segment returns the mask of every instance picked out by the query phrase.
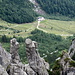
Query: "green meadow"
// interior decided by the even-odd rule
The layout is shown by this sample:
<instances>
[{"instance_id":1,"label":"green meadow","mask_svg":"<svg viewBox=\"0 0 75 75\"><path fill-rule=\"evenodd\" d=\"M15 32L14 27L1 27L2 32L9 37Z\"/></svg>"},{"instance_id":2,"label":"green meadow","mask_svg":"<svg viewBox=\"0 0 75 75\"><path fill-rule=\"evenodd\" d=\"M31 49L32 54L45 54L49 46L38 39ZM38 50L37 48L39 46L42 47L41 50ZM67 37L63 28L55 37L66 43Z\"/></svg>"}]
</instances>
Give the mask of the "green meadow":
<instances>
[{"instance_id":1,"label":"green meadow","mask_svg":"<svg viewBox=\"0 0 75 75\"><path fill-rule=\"evenodd\" d=\"M45 20L41 22L39 28L43 29L49 33L51 33L59 35L66 36L71 35L75 33L75 21L64 21L56 20L52 20L48 19L50 20Z\"/></svg>"},{"instance_id":2,"label":"green meadow","mask_svg":"<svg viewBox=\"0 0 75 75\"><path fill-rule=\"evenodd\" d=\"M37 22L29 23L21 24L17 24L13 23L15 24L8 23L4 21L0 20L0 35L6 35L10 37L15 36L13 35L18 36L25 37L29 36L31 31L35 29L37 25Z\"/></svg>"},{"instance_id":3,"label":"green meadow","mask_svg":"<svg viewBox=\"0 0 75 75\"><path fill-rule=\"evenodd\" d=\"M55 20L47 19L45 20L40 22L39 29L47 32L48 33L52 33L57 35L66 36L73 36L71 35L75 34L75 21L65 21ZM6 35L10 37L14 36L14 35L19 37L19 36L23 37L27 37L31 35L31 33L30 35L31 31L35 30L37 28L38 22L37 21L30 23L17 24L13 23L15 24L4 22L6 21L0 20L0 37L2 35Z\"/></svg>"}]
</instances>

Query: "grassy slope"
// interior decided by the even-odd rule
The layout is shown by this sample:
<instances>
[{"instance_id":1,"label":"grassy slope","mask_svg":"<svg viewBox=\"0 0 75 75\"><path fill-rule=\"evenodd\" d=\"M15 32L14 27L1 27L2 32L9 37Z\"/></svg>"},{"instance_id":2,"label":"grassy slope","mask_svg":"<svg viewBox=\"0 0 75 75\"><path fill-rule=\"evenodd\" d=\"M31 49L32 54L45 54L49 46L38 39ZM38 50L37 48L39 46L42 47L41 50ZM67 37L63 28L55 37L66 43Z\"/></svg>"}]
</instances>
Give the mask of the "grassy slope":
<instances>
[{"instance_id":1,"label":"grassy slope","mask_svg":"<svg viewBox=\"0 0 75 75\"><path fill-rule=\"evenodd\" d=\"M75 21L65 21L53 20L49 20L51 19L47 20L49 19L42 21L40 24L39 28L43 29L49 33L59 34L60 35L64 34L66 37L67 33L68 35L73 34L75 33ZM0 20L0 26L4 26L2 27L4 28L0 27L0 35L5 35L3 34L10 36L16 35L17 36L28 37L26 36L32 35L29 33L37 27L37 22L36 21L32 23L18 24L11 24L4 21ZM21 31L19 33L15 33L13 32L17 30L17 31Z\"/></svg>"},{"instance_id":2,"label":"grassy slope","mask_svg":"<svg viewBox=\"0 0 75 75\"><path fill-rule=\"evenodd\" d=\"M4 35L4 34L8 36L14 36L12 35L19 36L26 37L30 35L30 32L36 28L37 22L30 23L20 24L11 24L4 21L0 20L0 26L3 26L3 28L0 27L0 35ZM18 33L14 33L14 31L21 31ZM6 29L6 27L7 27L7 28Z\"/></svg>"},{"instance_id":3,"label":"grassy slope","mask_svg":"<svg viewBox=\"0 0 75 75\"><path fill-rule=\"evenodd\" d=\"M50 20L45 20L41 22L39 28L46 30L48 33L60 34L60 35L64 34L65 35L70 34L68 35L73 34L75 33L75 21L62 21L56 20L52 20L48 19Z\"/></svg>"}]
</instances>

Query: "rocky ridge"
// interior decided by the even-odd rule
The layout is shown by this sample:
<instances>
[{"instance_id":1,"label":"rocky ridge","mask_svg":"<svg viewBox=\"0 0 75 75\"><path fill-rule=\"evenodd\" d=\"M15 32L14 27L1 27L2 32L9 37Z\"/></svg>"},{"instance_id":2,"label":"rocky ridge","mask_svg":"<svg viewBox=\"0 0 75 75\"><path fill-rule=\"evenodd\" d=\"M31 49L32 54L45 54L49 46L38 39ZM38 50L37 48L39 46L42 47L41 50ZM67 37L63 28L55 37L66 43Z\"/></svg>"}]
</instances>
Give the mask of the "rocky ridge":
<instances>
[{"instance_id":1,"label":"rocky ridge","mask_svg":"<svg viewBox=\"0 0 75 75\"><path fill-rule=\"evenodd\" d=\"M75 40L74 38L68 52L63 51L62 54L61 58L60 59L60 63L59 61L61 68L61 70L60 75L75 75L75 65L74 67L75 61L71 58L74 56L75 52Z\"/></svg>"},{"instance_id":2,"label":"rocky ridge","mask_svg":"<svg viewBox=\"0 0 75 75\"><path fill-rule=\"evenodd\" d=\"M33 41L30 39L29 38L25 40L26 47L26 51L28 62L28 64L24 64L21 62L19 54L18 55L19 44L15 38L14 38L10 40L10 53L9 53L3 48L2 47L0 43L0 75L51 75L49 74L48 74L47 70L49 70L49 64L46 62L45 61L43 58L41 58L38 52L38 45L36 41ZM60 66L59 71L60 71L60 75L74 75L75 73L75 62L72 58L73 54L74 56L75 50L75 39L73 40L68 52L63 51L61 56L59 60L57 60ZM54 69L53 72L55 72Z\"/></svg>"},{"instance_id":3,"label":"rocky ridge","mask_svg":"<svg viewBox=\"0 0 75 75\"><path fill-rule=\"evenodd\" d=\"M49 70L49 64L46 62L45 61L43 58L41 58L37 50L37 43L36 42L31 40L32 39L26 39L25 44L26 42L26 51L28 62L30 64L23 64L20 60L19 53L18 55L19 44L15 38L13 38L10 42L10 53L7 52L3 49L1 45L0 46L0 75L49 75L47 71L48 68Z\"/></svg>"}]
</instances>

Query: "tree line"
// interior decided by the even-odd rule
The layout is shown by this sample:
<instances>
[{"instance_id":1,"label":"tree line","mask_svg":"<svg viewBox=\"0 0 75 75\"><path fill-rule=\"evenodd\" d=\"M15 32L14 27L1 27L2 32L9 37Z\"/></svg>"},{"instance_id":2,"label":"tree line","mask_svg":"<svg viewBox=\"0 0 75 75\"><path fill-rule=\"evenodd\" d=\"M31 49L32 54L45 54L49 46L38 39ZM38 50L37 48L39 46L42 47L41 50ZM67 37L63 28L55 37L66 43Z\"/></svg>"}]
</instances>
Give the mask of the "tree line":
<instances>
[{"instance_id":1,"label":"tree line","mask_svg":"<svg viewBox=\"0 0 75 75\"><path fill-rule=\"evenodd\" d=\"M42 57L50 64L50 68L54 69L53 70L53 71L48 70L49 74L52 75L60 75L60 67L61 67L58 62L57 60L55 63L55 61L59 56L61 54L62 50L64 50L68 51L68 50L70 46L72 41L71 40L75 38L75 35L67 37L66 39L61 37L61 36L53 34L49 34L39 30L35 29L35 30L31 32L32 36L26 37L32 39L34 41L38 42L38 50L41 56ZM20 43L19 54L21 58L21 60L23 63L27 63L26 54L25 46L24 42L26 38L13 36L14 37L8 37L5 35L4 35L0 37L0 43L1 41L3 43L3 47L8 51L10 50L10 43L9 43L12 38L16 38L19 43ZM58 52L51 54L50 53L55 51L58 50ZM73 59L75 57L74 55Z\"/></svg>"},{"instance_id":2,"label":"tree line","mask_svg":"<svg viewBox=\"0 0 75 75\"><path fill-rule=\"evenodd\" d=\"M8 22L13 23L20 23L18 24L22 23L26 23L33 22L36 18L37 14L33 11L33 4L29 2L31 1L27 0L0 0L0 18Z\"/></svg>"},{"instance_id":3,"label":"tree line","mask_svg":"<svg viewBox=\"0 0 75 75\"><path fill-rule=\"evenodd\" d=\"M62 51L63 50L69 51L68 50L70 46L72 41L71 41L74 37L75 39L75 36L71 36L66 38L66 39L61 37L61 36L53 34L49 34L39 30L36 29L30 33L33 35L28 37L26 37L32 39L32 40L37 42L38 44L38 50L42 58L43 57L50 65L51 66L52 66L55 60L55 58L56 60ZM14 37L8 37L5 35L4 35L0 37L0 42L2 42L5 49L9 51L10 47L9 43L10 45L10 41L12 38L16 38L17 40L20 44L20 46L19 53L22 61L25 62L26 61L25 46L24 42L26 38L20 37L12 36ZM53 54L50 53L54 52L53 53ZM55 52L56 51L58 52Z\"/></svg>"},{"instance_id":4,"label":"tree line","mask_svg":"<svg viewBox=\"0 0 75 75\"><path fill-rule=\"evenodd\" d=\"M56 14L61 15L67 16L71 18L75 17L75 7L74 9L75 5L75 0L36 0L40 5L43 10L47 13L49 14L53 14L58 15Z\"/></svg>"}]
</instances>

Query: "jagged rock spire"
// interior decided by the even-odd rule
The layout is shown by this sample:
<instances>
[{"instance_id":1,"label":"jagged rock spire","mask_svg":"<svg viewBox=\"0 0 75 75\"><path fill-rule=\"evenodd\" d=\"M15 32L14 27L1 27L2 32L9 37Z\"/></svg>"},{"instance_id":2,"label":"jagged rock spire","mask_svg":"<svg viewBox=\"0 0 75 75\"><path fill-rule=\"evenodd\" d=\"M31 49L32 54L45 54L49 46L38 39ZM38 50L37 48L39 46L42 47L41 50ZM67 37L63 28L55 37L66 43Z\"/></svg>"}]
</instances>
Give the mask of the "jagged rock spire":
<instances>
[{"instance_id":1,"label":"jagged rock spire","mask_svg":"<svg viewBox=\"0 0 75 75\"><path fill-rule=\"evenodd\" d=\"M19 54L18 55L19 44L15 38L14 37L11 41L10 39L10 52L12 60L10 61L13 63L19 63L20 59Z\"/></svg>"},{"instance_id":2,"label":"jagged rock spire","mask_svg":"<svg viewBox=\"0 0 75 75\"><path fill-rule=\"evenodd\" d=\"M37 42L33 41L32 40L28 38L28 40L27 38L25 42L26 44L26 52L28 60L30 67L30 69L31 67L33 71L38 75L49 75L46 68L45 64L46 64L43 58L41 58L37 50L36 51L37 46Z\"/></svg>"},{"instance_id":3,"label":"jagged rock spire","mask_svg":"<svg viewBox=\"0 0 75 75\"><path fill-rule=\"evenodd\" d=\"M37 50L36 51L37 47L37 42L33 41L30 39L26 39L25 44L26 42L26 49L27 57L29 64L24 64L26 65L22 64L22 62L20 60L19 53L18 55L19 44L15 38L13 38L12 40L11 38L10 45L10 53L6 52L2 47L0 44L0 75L49 75L47 71L48 68L49 70L49 64L46 62L45 61L43 58L41 58Z\"/></svg>"},{"instance_id":4,"label":"jagged rock spire","mask_svg":"<svg viewBox=\"0 0 75 75\"><path fill-rule=\"evenodd\" d=\"M6 70L7 67L10 63L11 58L11 54L7 52L4 48L3 49L0 43L0 65L2 65Z\"/></svg>"},{"instance_id":5,"label":"jagged rock spire","mask_svg":"<svg viewBox=\"0 0 75 75\"><path fill-rule=\"evenodd\" d=\"M72 43L70 47L68 52L71 58L72 58L75 53L75 38L74 40L73 38Z\"/></svg>"},{"instance_id":6,"label":"jagged rock spire","mask_svg":"<svg viewBox=\"0 0 75 75\"><path fill-rule=\"evenodd\" d=\"M11 58L10 71L10 75L27 75L25 71L23 69L24 65L20 62L20 58L18 53L19 45L19 44L15 38L13 38L10 42L10 48Z\"/></svg>"},{"instance_id":7,"label":"jagged rock spire","mask_svg":"<svg viewBox=\"0 0 75 75\"><path fill-rule=\"evenodd\" d=\"M11 57L10 53L9 53L3 48L2 47L0 43L0 75L8 75L7 71L6 71L8 66L10 63Z\"/></svg>"}]
</instances>

